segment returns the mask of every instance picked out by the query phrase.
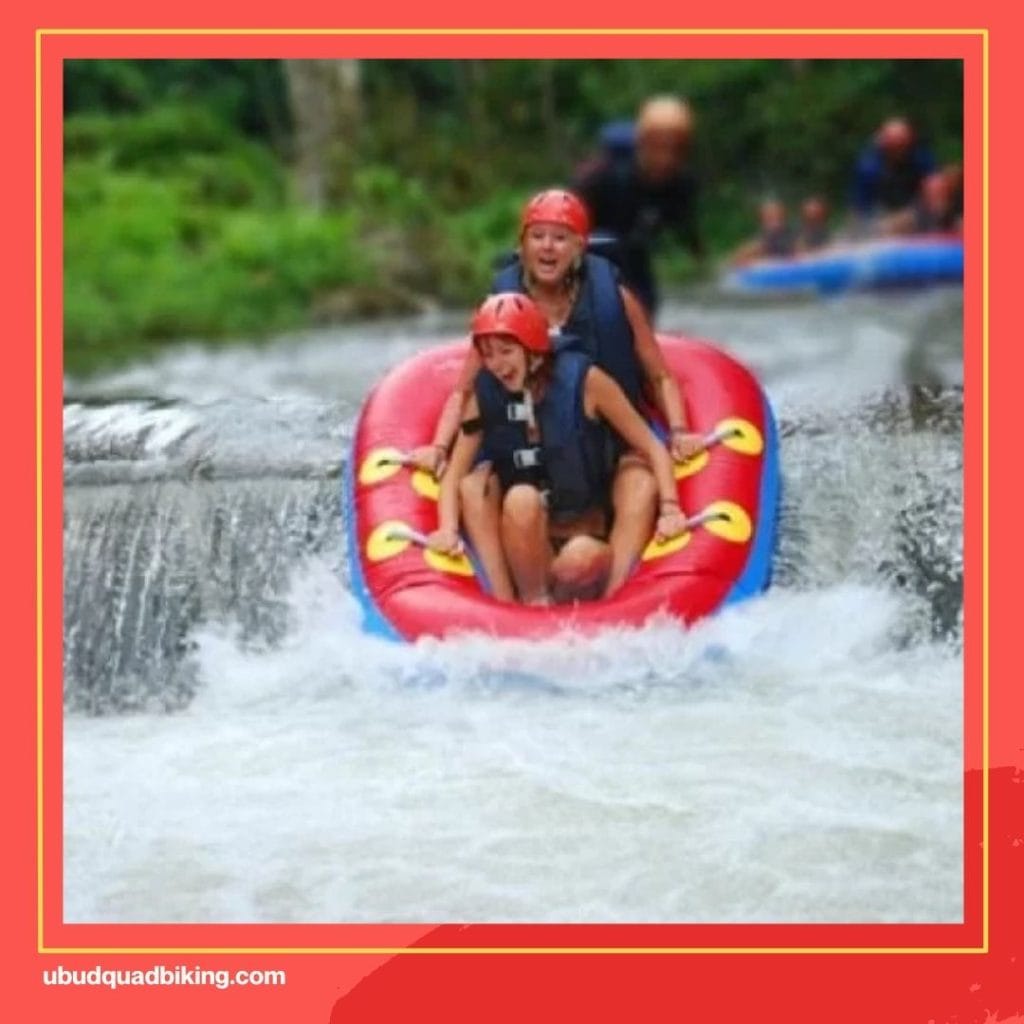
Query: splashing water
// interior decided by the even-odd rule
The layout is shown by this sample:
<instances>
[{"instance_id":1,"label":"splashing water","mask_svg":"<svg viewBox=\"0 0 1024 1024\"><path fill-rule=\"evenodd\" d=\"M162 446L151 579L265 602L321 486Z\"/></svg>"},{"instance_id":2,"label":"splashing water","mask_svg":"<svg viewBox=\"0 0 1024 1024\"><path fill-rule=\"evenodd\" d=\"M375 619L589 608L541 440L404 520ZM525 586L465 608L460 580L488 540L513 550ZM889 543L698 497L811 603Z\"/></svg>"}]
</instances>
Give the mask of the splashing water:
<instances>
[{"instance_id":1,"label":"splashing water","mask_svg":"<svg viewBox=\"0 0 1024 1024\"><path fill-rule=\"evenodd\" d=\"M435 321L313 335L258 350L186 351L93 382L69 382L65 421L65 916L70 921L957 921L962 916L962 526L958 297L941 293L898 301L859 298L842 305L739 309L681 305L666 312L681 329L720 339L764 376L781 419L786 493L775 590L684 632L669 620L603 634L529 643L477 637L396 645L363 634L343 563L338 495L339 457L368 384L449 325Z\"/></svg>"}]
</instances>

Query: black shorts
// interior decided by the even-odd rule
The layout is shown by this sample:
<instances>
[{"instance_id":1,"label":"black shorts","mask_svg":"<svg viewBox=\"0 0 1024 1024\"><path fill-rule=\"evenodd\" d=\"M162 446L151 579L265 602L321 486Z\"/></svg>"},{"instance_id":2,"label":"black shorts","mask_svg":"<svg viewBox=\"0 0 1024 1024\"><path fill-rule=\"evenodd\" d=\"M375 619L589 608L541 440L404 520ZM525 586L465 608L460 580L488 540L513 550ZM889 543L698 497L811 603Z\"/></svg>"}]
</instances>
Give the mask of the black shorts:
<instances>
[{"instance_id":1,"label":"black shorts","mask_svg":"<svg viewBox=\"0 0 1024 1024\"><path fill-rule=\"evenodd\" d=\"M549 539L554 555L559 554L566 544L576 536L586 536L606 543L610 529L611 517L606 509L596 507L578 516L572 517L562 522L570 524L581 520L581 528L572 532L568 532L564 535L549 535ZM552 520L551 525L560 526L557 518ZM596 521L597 517L595 513L600 513L600 521Z\"/></svg>"}]
</instances>

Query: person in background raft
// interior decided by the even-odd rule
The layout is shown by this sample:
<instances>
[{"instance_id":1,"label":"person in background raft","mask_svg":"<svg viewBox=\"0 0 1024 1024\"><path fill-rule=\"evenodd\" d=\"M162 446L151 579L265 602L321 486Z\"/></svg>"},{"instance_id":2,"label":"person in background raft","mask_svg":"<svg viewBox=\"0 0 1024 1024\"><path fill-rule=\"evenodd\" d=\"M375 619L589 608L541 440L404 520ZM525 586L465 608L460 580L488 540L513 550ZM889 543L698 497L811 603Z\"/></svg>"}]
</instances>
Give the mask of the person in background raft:
<instances>
[{"instance_id":1,"label":"person in background raft","mask_svg":"<svg viewBox=\"0 0 1024 1024\"><path fill-rule=\"evenodd\" d=\"M936 169L935 159L929 149L917 140L913 127L904 117L893 117L886 121L878 130L869 146L864 149L857 160L853 184L852 207L862 226L870 226L876 218L887 216L908 208L913 204L923 180Z\"/></svg>"},{"instance_id":2,"label":"person in background raft","mask_svg":"<svg viewBox=\"0 0 1024 1024\"><path fill-rule=\"evenodd\" d=\"M681 463L703 449L702 437L688 430L678 384L668 370L644 311L630 291L619 284L614 268L607 260L585 251L589 227L586 208L574 194L553 188L534 196L526 205L521 216L519 257L496 276L491 291L527 293L545 315L557 348L567 347L586 354L596 366L613 378L636 409L645 405L644 382L668 427L667 444L673 458ZM624 582L649 539L656 515L656 484L649 462L639 453L625 451L614 438L606 446L610 486L610 505L614 514L609 538L612 560L606 588L608 595ZM484 567L497 560L500 504L485 450L484 461L465 478L459 492L466 530ZM444 464L481 366L479 352L471 346L454 390L445 404L431 443L409 453L414 464L443 478Z\"/></svg>"},{"instance_id":3,"label":"person in background raft","mask_svg":"<svg viewBox=\"0 0 1024 1024\"><path fill-rule=\"evenodd\" d=\"M438 527L428 538L430 548L453 556L463 550L459 535L460 491L482 447L498 479L498 547L484 563L492 593L497 599L535 605L598 598L605 589L613 558L608 538L607 489L612 468L605 457L608 430L617 431L626 446L644 454L653 471L661 504L655 527L656 537L668 540L687 527L679 504L671 457L615 381L580 351L553 347L545 314L523 293L507 292L489 296L472 319L472 343L483 365L474 382L448 470L442 478L438 504Z\"/></svg>"},{"instance_id":4,"label":"person in background raft","mask_svg":"<svg viewBox=\"0 0 1024 1024\"><path fill-rule=\"evenodd\" d=\"M757 236L739 247L733 255L732 262L736 265L742 265L758 259L784 259L792 256L796 246L796 238L788 223L786 207L777 199L767 199L760 204L758 213L760 229Z\"/></svg>"},{"instance_id":5,"label":"person in background raft","mask_svg":"<svg viewBox=\"0 0 1024 1024\"><path fill-rule=\"evenodd\" d=\"M828 207L824 200L817 196L810 196L801 205L799 226L795 241L795 250L798 254L812 252L827 246L831 240L831 234L828 223L829 212Z\"/></svg>"},{"instance_id":6,"label":"person in background raft","mask_svg":"<svg viewBox=\"0 0 1024 1024\"><path fill-rule=\"evenodd\" d=\"M659 235L673 231L698 259L704 257L704 249L696 217L698 183L688 165L695 122L689 104L673 96L658 96L645 101L634 124L619 122L607 126L602 135L603 155L577 169L572 188L587 204L595 234L611 236L609 254L620 270L623 280L653 317L659 299L652 264L652 249Z\"/></svg>"},{"instance_id":7,"label":"person in background raft","mask_svg":"<svg viewBox=\"0 0 1024 1024\"><path fill-rule=\"evenodd\" d=\"M963 207L963 168L961 163L945 165L942 172L945 176L950 188L950 203L955 213L956 221L955 228L962 231Z\"/></svg>"},{"instance_id":8,"label":"person in background raft","mask_svg":"<svg viewBox=\"0 0 1024 1024\"><path fill-rule=\"evenodd\" d=\"M939 171L928 176L922 183L919 195L909 209L902 211L883 221L882 228L885 233L902 235L915 234L950 233L961 230L962 215L956 204L954 179L947 172Z\"/></svg>"}]
</instances>

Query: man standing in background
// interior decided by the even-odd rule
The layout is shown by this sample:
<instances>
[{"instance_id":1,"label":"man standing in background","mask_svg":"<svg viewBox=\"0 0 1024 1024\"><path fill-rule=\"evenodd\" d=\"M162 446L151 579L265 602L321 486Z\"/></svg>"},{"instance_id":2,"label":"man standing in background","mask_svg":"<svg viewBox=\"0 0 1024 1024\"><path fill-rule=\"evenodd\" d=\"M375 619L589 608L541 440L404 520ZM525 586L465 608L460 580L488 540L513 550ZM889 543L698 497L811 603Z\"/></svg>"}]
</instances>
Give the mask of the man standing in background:
<instances>
[{"instance_id":1,"label":"man standing in background","mask_svg":"<svg viewBox=\"0 0 1024 1024\"><path fill-rule=\"evenodd\" d=\"M862 223L868 224L879 217L893 214L910 208L918 196L920 186L924 179L937 168L931 151L918 140L910 122L903 117L893 117L886 121L877 131L872 141L859 155L855 169L852 200L855 213Z\"/></svg>"},{"instance_id":2,"label":"man standing in background","mask_svg":"<svg viewBox=\"0 0 1024 1024\"><path fill-rule=\"evenodd\" d=\"M704 250L696 218L697 180L688 166L695 119L688 103L674 96L657 96L644 102L634 124L618 122L607 126L602 135L603 155L579 169L572 188L588 205L595 235L611 236L611 257L620 269L623 283L630 288L653 317L659 300L652 262L652 248L663 231L675 234L697 258L703 258Z\"/></svg>"}]
</instances>

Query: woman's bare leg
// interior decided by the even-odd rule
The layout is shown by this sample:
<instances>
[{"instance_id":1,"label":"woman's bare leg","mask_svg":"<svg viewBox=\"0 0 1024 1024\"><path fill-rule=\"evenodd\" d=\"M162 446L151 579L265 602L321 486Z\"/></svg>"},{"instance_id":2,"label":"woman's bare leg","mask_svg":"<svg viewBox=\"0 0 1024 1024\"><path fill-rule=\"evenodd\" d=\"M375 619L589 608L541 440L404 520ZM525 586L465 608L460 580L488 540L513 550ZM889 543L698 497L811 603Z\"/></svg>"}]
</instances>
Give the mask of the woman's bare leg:
<instances>
[{"instance_id":1,"label":"woman's bare leg","mask_svg":"<svg viewBox=\"0 0 1024 1024\"><path fill-rule=\"evenodd\" d=\"M640 556L652 536L657 517L658 497L657 483L647 463L638 455L627 453L620 458L612 486L613 525L609 539L611 562L604 597L613 594L627 579L635 562Z\"/></svg>"}]
</instances>

